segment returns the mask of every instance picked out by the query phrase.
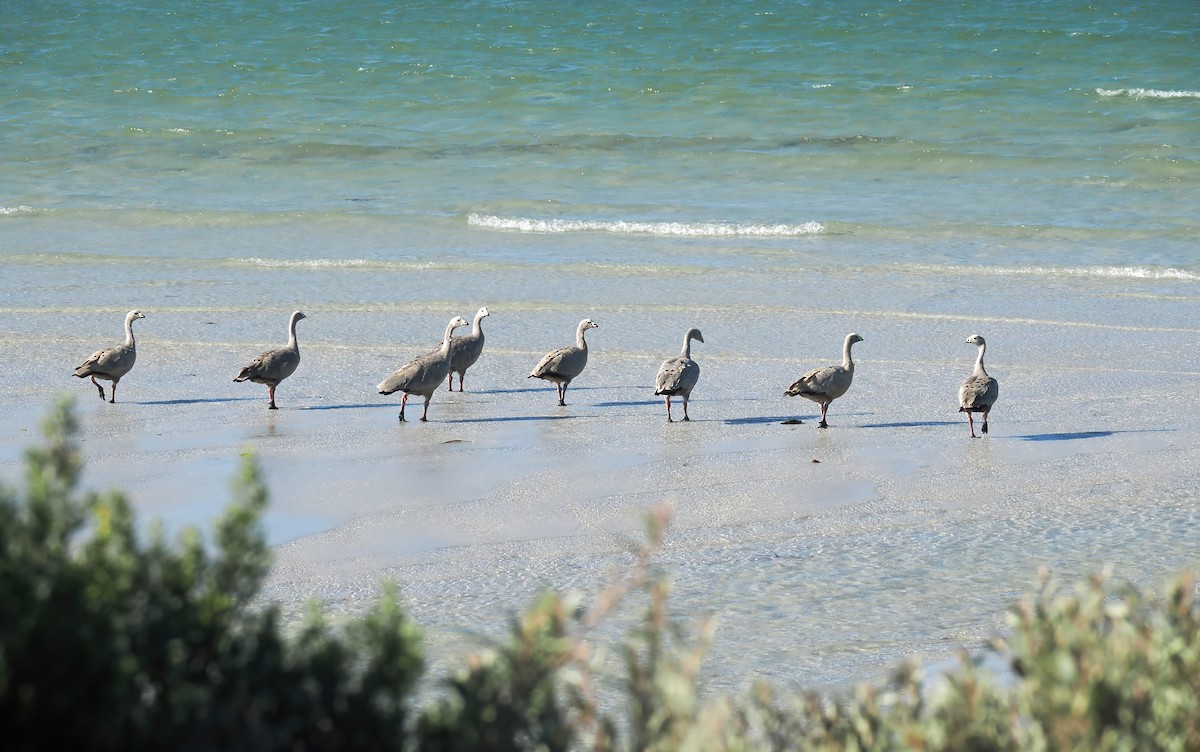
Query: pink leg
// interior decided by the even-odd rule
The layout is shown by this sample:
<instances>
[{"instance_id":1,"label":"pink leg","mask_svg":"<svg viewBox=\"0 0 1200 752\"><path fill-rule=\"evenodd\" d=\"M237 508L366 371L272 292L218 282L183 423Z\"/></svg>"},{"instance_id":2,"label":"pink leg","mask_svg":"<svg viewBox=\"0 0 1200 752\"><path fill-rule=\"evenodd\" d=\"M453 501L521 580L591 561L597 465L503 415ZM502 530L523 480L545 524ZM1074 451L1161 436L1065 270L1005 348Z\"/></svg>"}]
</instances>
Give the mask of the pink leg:
<instances>
[{"instance_id":1,"label":"pink leg","mask_svg":"<svg viewBox=\"0 0 1200 752\"><path fill-rule=\"evenodd\" d=\"M448 372L448 390L453 392L453 372Z\"/></svg>"},{"instance_id":2,"label":"pink leg","mask_svg":"<svg viewBox=\"0 0 1200 752\"><path fill-rule=\"evenodd\" d=\"M427 422L427 418L428 408L432 397L426 397L424 401L424 405L423 414L420 420L423 422Z\"/></svg>"},{"instance_id":3,"label":"pink leg","mask_svg":"<svg viewBox=\"0 0 1200 752\"><path fill-rule=\"evenodd\" d=\"M113 380L111 388L111 394L110 403L115 403L115 393L117 385L117 380Z\"/></svg>"},{"instance_id":4,"label":"pink leg","mask_svg":"<svg viewBox=\"0 0 1200 752\"><path fill-rule=\"evenodd\" d=\"M269 391L269 409L277 409L274 396L275 392L275 385L268 385Z\"/></svg>"},{"instance_id":5,"label":"pink leg","mask_svg":"<svg viewBox=\"0 0 1200 752\"><path fill-rule=\"evenodd\" d=\"M399 421L405 421L404 411L408 396L405 392L402 396L402 401L399 416Z\"/></svg>"},{"instance_id":6,"label":"pink leg","mask_svg":"<svg viewBox=\"0 0 1200 752\"><path fill-rule=\"evenodd\" d=\"M668 417L668 422L673 422L671 414L671 399L670 395L666 395L665 399Z\"/></svg>"},{"instance_id":7,"label":"pink leg","mask_svg":"<svg viewBox=\"0 0 1200 752\"><path fill-rule=\"evenodd\" d=\"M977 438L977 437L974 431L973 424L973 417L971 412L967 411L968 418L969 422L970 434L971 438Z\"/></svg>"},{"instance_id":8,"label":"pink leg","mask_svg":"<svg viewBox=\"0 0 1200 752\"><path fill-rule=\"evenodd\" d=\"M100 397L103 401L105 399L105 395L103 387L98 383L94 376L91 376L91 381L98 389Z\"/></svg>"},{"instance_id":9,"label":"pink leg","mask_svg":"<svg viewBox=\"0 0 1200 752\"><path fill-rule=\"evenodd\" d=\"M683 402L684 416L683 420L690 422L690 418L688 414L688 397L684 395Z\"/></svg>"},{"instance_id":10,"label":"pink leg","mask_svg":"<svg viewBox=\"0 0 1200 752\"><path fill-rule=\"evenodd\" d=\"M827 428L826 416L828 405L828 403L822 403L820 411L821 413L821 418L818 427L823 428Z\"/></svg>"}]
</instances>

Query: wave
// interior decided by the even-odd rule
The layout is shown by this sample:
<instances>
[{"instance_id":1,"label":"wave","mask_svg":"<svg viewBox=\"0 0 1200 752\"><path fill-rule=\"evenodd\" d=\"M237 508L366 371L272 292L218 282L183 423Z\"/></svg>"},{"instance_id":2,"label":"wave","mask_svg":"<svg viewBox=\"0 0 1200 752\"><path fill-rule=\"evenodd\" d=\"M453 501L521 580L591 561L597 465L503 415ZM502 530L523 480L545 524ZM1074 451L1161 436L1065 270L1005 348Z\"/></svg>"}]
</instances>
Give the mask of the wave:
<instances>
[{"instance_id":1,"label":"wave","mask_svg":"<svg viewBox=\"0 0 1200 752\"><path fill-rule=\"evenodd\" d=\"M1001 267L989 270L994 274L1009 275L1039 275L1081 277L1165 280L1200 281L1200 273L1173 268L1158 269L1143 267L1050 267L1031 266L1007 268Z\"/></svg>"},{"instance_id":2,"label":"wave","mask_svg":"<svg viewBox=\"0 0 1200 752\"><path fill-rule=\"evenodd\" d=\"M246 265L264 268L349 268L382 267L389 265L383 262L365 259L287 259L252 257L230 258L224 259L225 263L237 265Z\"/></svg>"},{"instance_id":3,"label":"wave","mask_svg":"<svg viewBox=\"0 0 1200 752\"><path fill-rule=\"evenodd\" d=\"M1006 267L1000 266L914 265L914 269L922 271L958 274L969 273L983 275L1012 276L1075 277L1114 279L1163 280L1172 280L1192 282L1200 281L1200 273L1176 268L1159 268L1136 266L1057 267L1033 265Z\"/></svg>"},{"instance_id":4,"label":"wave","mask_svg":"<svg viewBox=\"0 0 1200 752\"><path fill-rule=\"evenodd\" d=\"M29 216L39 213L39 210L27 205L21 205L13 207L6 207L0 206L0 216Z\"/></svg>"},{"instance_id":5,"label":"wave","mask_svg":"<svg viewBox=\"0 0 1200 752\"><path fill-rule=\"evenodd\" d=\"M260 269L314 271L345 270L375 272L468 272L483 273L523 267L523 265L504 261L424 259L380 259L358 258L343 259L321 258L295 259L252 257L230 257L214 260L222 265L248 267Z\"/></svg>"},{"instance_id":6,"label":"wave","mask_svg":"<svg viewBox=\"0 0 1200 752\"><path fill-rule=\"evenodd\" d=\"M1094 90L1098 95L1107 97L1126 96L1136 99L1150 98L1155 99L1177 99L1200 98L1200 91L1178 90L1162 90L1139 88L1105 89L1099 87Z\"/></svg>"},{"instance_id":7,"label":"wave","mask_svg":"<svg viewBox=\"0 0 1200 752\"><path fill-rule=\"evenodd\" d=\"M749 224L733 223L645 222L614 220L537 219L522 217L506 217L473 213L468 216L468 225L489 229L536 233L604 232L617 234L692 237L731 237L738 236L761 237L788 237L818 234L825 230L821 223L812 221L799 224Z\"/></svg>"}]
</instances>

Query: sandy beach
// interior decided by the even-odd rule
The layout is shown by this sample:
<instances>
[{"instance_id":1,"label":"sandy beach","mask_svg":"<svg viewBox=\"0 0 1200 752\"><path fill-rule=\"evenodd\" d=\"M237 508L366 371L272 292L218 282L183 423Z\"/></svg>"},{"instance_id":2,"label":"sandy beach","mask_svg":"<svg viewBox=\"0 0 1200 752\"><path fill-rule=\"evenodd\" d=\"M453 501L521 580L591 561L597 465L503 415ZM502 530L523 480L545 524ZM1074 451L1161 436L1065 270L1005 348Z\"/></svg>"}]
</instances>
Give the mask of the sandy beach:
<instances>
[{"instance_id":1,"label":"sandy beach","mask_svg":"<svg viewBox=\"0 0 1200 752\"><path fill-rule=\"evenodd\" d=\"M383 345L379 322L403 312L310 309L298 328L303 365L277 392L278 411L266 410L266 387L231 382L241 361L272 341L235 346L166 336L191 327L197 312L152 311L140 325L140 363L121 386L117 404L100 403L92 386L69 378L69 354L88 350L85 338L63 336L23 364L21 399L4 419L3 470L16 479L21 447L33 440L44 403L68 390L78 401L88 488L127 490L145 521L161 520L172 534L186 524L206 526L223 507L240 452L253 450L262 463L274 499L265 523L278 560L264 595L297 620L314 598L336 615L355 614L370 604L384 579L399 583L405 605L428 631L433 661L452 664L483 635L495 635L542 587L596 593L622 569L650 508L670 504L674 519L660 561L674 581L673 607L685 623L713 613L720 624L707 673L713 686L736 690L758 675L787 686L825 686L876 678L905 656L943 660L961 645L974 649L1003 628L1006 608L1033 586L1040 565L1069 581L1110 566L1116 577L1153 586L1178 568L1195 565L1198 414L1162 395L1188 393L1200 375L1195 353L1181 346L1195 330L1104 320L1105 312L1139 304L1124 287L1098 280L1085 293L1114 301L1091 321L957 316L868 309L831 314L811 309L648 311L596 304L583 310L601 325L588 334L592 358L559 408L551 385L524 377L542 352L572 341L574 320L566 307L488 301L485 355L467 375L465 393L436 392L428 423L397 421L399 397L372 394L377 380L426 345ZM667 423L663 403L652 394L654 373L690 324L706 333L692 353L703 369L688 422ZM817 405L782 393L804 369L839 361L842 332L859 331L855 385L829 409L830 429L817 429ZM989 369L1002 387L988 437L972 440L954 399L976 353L964 338L978 328L989 336ZM435 345L438 318L426 310L405 317L422 320ZM285 321L254 315L282 341ZM1195 301L1154 298L1154 305L1190 310ZM338 342L346 331L376 341L362 346ZM1013 306L1020 284L994 292ZM893 292L921 280L892 275ZM58 384L38 383L41 372L59 372ZM52 317L23 316L53 332Z\"/></svg>"}]
</instances>

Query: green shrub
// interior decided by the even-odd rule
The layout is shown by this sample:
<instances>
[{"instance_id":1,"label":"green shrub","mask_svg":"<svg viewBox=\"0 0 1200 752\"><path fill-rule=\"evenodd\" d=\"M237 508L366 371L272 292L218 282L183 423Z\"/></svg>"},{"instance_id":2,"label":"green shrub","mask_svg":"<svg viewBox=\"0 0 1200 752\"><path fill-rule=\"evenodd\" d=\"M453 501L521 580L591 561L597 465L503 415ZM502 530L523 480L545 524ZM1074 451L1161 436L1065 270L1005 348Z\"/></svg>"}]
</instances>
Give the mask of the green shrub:
<instances>
[{"instance_id":1,"label":"green shrub","mask_svg":"<svg viewBox=\"0 0 1200 752\"><path fill-rule=\"evenodd\" d=\"M1200 621L1193 597L1193 577L1186 572L1169 585L1163 598L1148 597L1131 587L1112 588L1099 575L1075 593L1060 596L1054 583L1046 581L1038 598L1026 600L1015 609L1012 617L1014 669L1021 678L1015 693L1023 717L1029 720L1031 748L1063 750L1200 750Z\"/></svg>"},{"instance_id":2,"label":"green shrub","mask_svg":"<svg viewBox=\"0 0 1200 752\"><path fill-rule=\"evenodd\" d=\"M547 592L511 622L508 637L467 658L461 669L435 683L443 691L423 707L412 706L423 668L419 632L400 610L390 587L371 612L334 634L316 608L296 635L284 636L277 609L251 606L271 563L260 522L268 497L253 457L245 456L234 484L234 502L217 526L211 552L194 530L169 545L157 529L140 542L129 503L118 493L80 495L76 490L81 464L70 405L63 401L45 421L45 447L28 451L25 493L0 488L0 726L6 749L335 750L806 750L821 751L1200 750L1200 635L1191 575L1180 575L1159 599L1097 577L1067 594L1046 577L1040 591L1013 607L1009 638L994 647L1011 664L1012 675L994 676L964 652L958 669L923 687L916 664L901 665L886 686L861 686L849 697L830 698L811 693L785 698L761 682L745 698L703 696L698 675L716 624L704 620L690 630L668 618L668 578L652 561L670 518L664 506L649 516L649 534L627 575L591 600ZM646 601L641 621L612 653L621 657L620 677L609 676L597 630L632 594Z\"/></svg>"},{"instance_id":3,"label":"green shrub","mask_svg":"<svg viewBox=\"0 0 1200 752\"><path fill-rule=\"evenodd\" d=\"M406 739L407 699L422 667L418 633L389 596L338 640L314 617L294 640L283 639L275 609L256 610L248 607L270 565L260 521L268 499L254 459L246 456L234 486L235 501L216 528L216 553L210 553L196 532L186 533L172 548L156 530L146 544L139 542L129 502L119 493L76 495L81 459L73 438L75 425L67 402L58 404L45 424L46 447L28 452L25 498L10 489L0 490L0 723L8 750L81 749L403 749Z\"/></svg>"}]
</instances>

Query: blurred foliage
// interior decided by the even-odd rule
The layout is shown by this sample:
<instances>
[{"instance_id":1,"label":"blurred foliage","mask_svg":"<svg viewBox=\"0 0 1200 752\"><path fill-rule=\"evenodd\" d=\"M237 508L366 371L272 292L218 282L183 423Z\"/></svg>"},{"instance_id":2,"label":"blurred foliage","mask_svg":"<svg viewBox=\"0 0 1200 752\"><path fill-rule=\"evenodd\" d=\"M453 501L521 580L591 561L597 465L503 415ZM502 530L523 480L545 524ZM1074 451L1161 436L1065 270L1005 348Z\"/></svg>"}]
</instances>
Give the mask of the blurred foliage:
<instances>
[{"instance_id":1,"label":"blurred foliage","mask_svg":"<svg viewBox=\"0 0 1200 752\"><path fill-rule=\"evenodd\" d=\"M44 446L27 451L25 490L0 488L0 722L6 749L337 750L816 750L821 751L1200 750L1200 643L1192 577L1184 572L1158 598L1096 577L1068 593L1043 573L1041 589L1012 608L1008 639L995 641L992 655L1012 669L998 675L964 652L957 668L925 682L915 662L900 666L885 686L861 686L847 697L785 696L761 682L744 697L704 696L700 671L716 622L682 625L668 614L669 579L653 562L670 519L665 506L648 517L648 536L625 575L592 599L546 592L510 623L506 637L467 657L462 668L443 679L424 677L419 631L401 611L391 586L368 614L335 632L316 607L298 632L284 633L276 608L251 606L271 564L260 521L269 499L255 460L246 455L233 485L233 501L207 545L193 529L169 544L157 527L141 542L129 503L121 494L77 491L82 464L70 402L64 400L47 417ZM597 628L633 598L644 612L613 653L622 660L614 671ZM430 681L439 693L417 707L417 683Z\"/></svg>"},{"instance_id":2,"label":"blurred foliage","mask_svg":"<svg viewBox=\"0 0 1200 752\"><path fill-rule=\"evenodd\" d=\"M245 456L234 486L234 502L215 530L215 550L209 551L196 531L187 532L171 547L158 529L142 544L128 500L118 493L76 495L82 460L73 437L76 429L68 402L61 402L44 423L45 447L27 452L26 494L0 488L0 723L7 750L84 749L260 750L273 749L401 749L406 741L407 702L422 667L419 634L389 595L341 637L333 637L316 615L291 641L283 638L276 610L249 608L271 562L260 522L268 497L253 457Z\"/></svg>"}]
</instances>

